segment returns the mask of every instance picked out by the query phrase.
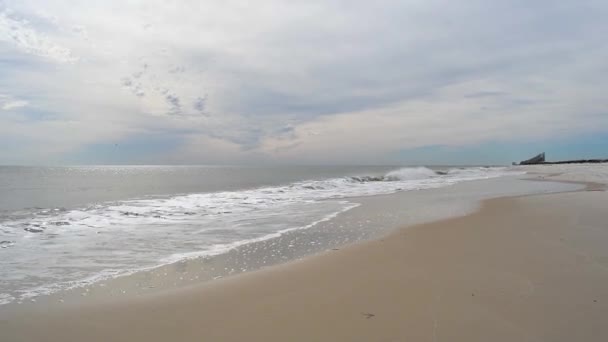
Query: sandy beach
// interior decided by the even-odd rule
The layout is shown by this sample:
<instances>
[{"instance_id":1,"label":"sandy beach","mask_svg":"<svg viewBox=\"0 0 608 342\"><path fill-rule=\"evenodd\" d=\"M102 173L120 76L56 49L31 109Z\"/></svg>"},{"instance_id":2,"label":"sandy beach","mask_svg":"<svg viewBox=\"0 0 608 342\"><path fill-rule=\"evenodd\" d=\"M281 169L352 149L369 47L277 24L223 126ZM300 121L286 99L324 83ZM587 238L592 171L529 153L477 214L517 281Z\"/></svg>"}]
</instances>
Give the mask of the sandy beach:
<instances>
[{"instance_id":1,"label":"sandy beach","mask_svg":"<svg viewBox=\"0 0 608 342\"><path fill-rule=\"evenodd\" d=\"M382 239L352 245L293 262L216 281L146 296L68 309L31 311L1 318L2 341L450 341L605 341L608 337L608 249L608 234L605 211L608 195L601 184L591 184L585 191L485 200L478 211L469 215L402 229Z\"/></svg>"},{"instance_id":2,"label":"sandy beach","mask_svg":"<svg viewBox=\"0 0 608 342\"><path fill-rule=\"evenodd\" d=\"M608 1L258 1L128 1L0 0L0 342L258 342L521 342L608 342L608 155L607 70Z\"/></svg>"}]
</instances>

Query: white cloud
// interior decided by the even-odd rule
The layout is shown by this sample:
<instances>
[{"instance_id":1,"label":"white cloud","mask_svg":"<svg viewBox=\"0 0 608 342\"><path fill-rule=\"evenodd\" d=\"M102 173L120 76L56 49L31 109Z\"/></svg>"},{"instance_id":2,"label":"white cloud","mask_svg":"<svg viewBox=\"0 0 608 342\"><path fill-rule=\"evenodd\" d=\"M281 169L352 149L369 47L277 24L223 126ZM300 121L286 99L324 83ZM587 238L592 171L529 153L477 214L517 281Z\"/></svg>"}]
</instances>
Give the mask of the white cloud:
<instances>
[{"instance_id":1,"label":"white cloud","mask_svg":"<svg viewBox=\"0 0 608 342\"><path fill-rule=\"evenodd\" d=\"M28 105L28 103L27 101L19 100L13 100L11 101L5 102L1 104L1 108L4 110L9 110L24 107Z\"/></svg>"},{"instance_id":2,"label":"white cloud","mask_svg":"<svg viewBox=\"0 0 608 342\"><path fill-rule=\"evenodd\" d=\"M405 1L307 1L303 2L265 1L133 1L76 2L64 0L0 0L0 89L15 95L9 99L0 97L0 109L23 107L49 115L25 122L21 115L0 116L0 132L28 138L35 151L54 148L47 157L60 161L68 154L92 144L123 140L147 132L182 136L184 144L171 155L158 158L178 162L233 162L257 160L357 162L367 160L389 161L397 150L439 144L451 145L478 144L489 141L593 133L605 126L606 89L605 66L608 5L601 2L556 3L542 0L527 5L514 1L496 3L473 0L457 3L415 0Z\"/></svg>"},{"instance_id":3,"label":"white cloud","mask_svg":"<svg viewBox=\"0 0 608 342\"><path fill-rule=\"evenodd\" d=\"M18 19L12 15L11 11L5 9L4 11L0 12L0 40L12 44L24 52L34 55L48 58L60 62L74 62L78 60L69 49L55 43L43 33L37 32L29 23L26 19Z\"/></svg>"},{"instance_id":4,"label":"white cloud","mask_svg":"<svg viewBox=\"0 0 608 342\"><path fill-rule=\"evenodd\" d=\"M593 91L592 87L574 89L564 84L535 82L527 78L513 84L495 83L489 80L477 80L439 88L433 95L425 98L404 101L384 107L367 110L329 115L297 125L289 137L277 136L264 139L261 149L278 160L293 162L299 161L333 163L350 163L356 158L363 162L392 163L399 151L429 146L464 146L492 141L501 142L569 138L582 134L603 133L608 125L608 115L604 114L604 98L600 92ZM559 98L573 96L570 107L564 107ZM529 92L535 86L537 91L532 97ZM485 89L484 93L478 93L480 89Z\"/></svg>"},{"instance_id":5,"label":"white cloud","mask_svg":"<svg viewBox=\"0 0 608 342\"><path fill-rule=\"evenodd\" d=\"M7 111L10 110L20 108L27 106L30 104L26 101L21 99L17 99L14 97L10 95L6 94L0 94L0 109Z\"/></svg>"}]
</instances>

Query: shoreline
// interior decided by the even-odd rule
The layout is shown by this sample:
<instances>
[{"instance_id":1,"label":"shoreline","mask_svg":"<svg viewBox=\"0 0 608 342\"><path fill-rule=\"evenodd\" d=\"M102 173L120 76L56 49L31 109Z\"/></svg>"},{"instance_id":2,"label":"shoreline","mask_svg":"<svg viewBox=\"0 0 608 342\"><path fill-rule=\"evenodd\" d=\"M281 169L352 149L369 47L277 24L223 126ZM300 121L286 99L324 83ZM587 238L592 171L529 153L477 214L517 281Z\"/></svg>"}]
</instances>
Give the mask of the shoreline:
<instances>
[{"instance_id":1,"label":"shoreline","mask_svg":"<svg viewBox=\"0 0 608 342\"><path fill-rule=\"evenodd\" d=\"M270 249L274 247L262 244L267 253L238 248L266 259L266 263L251 266L249 261L228 260L232 265L221 266L226 272L213 269L196 277L207 279L225 276L305 256L340 245L375 237L357 227L367 225L369 220L361 218L361 222L343 222L347 226L358 226L351 232L340 227L328 227L332 230L341 230L339 234L325 234L317 230L317 237L303 234L308 245L302 245L296 235L286 231L303 230L332 217L369 195L400 192L417 193L429 189L441 188L470 180L509 174L504 168L446 168L444 172L423 168L394 168L382 167L384 176L349 176L349 171L336 178L326 178L245 190L166 197L104 204L78 209L42 209L38 212L20 214L2 222L10 229L3 231L2 252L5 257L2 266L4 282L0 286L0 304L37 305L50 293L62 292L69 288L86 290L82 295L88 297L90 286L111 279L150 270L199 256L211 258L228 253L236 246L259 245L256 241L279 240L280 261ZM141 292L138 288L122 289L130 293ZM177 286L183 285L181 274L175 282ZM151 284L145 289L157 288L159 284ZM293 246L294 251L286 249L284 245ZM0 305L0 311L7 310L5 305ZM278 179L287 177L279 172ZM379 227L375 225L369 229L373 231ZM165 287L171 280L160 284ZM424 212L423 216L434 216ZM284 237L293 238L289 242Z\"/></svg>"},{"instance_id":2,"label":"shoreline","mask_svg":"<svg viewBox=\"0 0 608 342\"><path fill-rule=\"evenodd\" d=\"M600 340L608 334L600 321L608 311L608 254L601 248L608 239L608 234L595 226L604 216L602 210L591 204L606 199L606 192L595 189L598 183L587 183L585 190L484 200L480 209L469 215L408 227L376 240L358 243L291 262L219 280L118 302L88 306L42 315L30 312L0 322L0 328L16 341L27 335L27 340L74 341L84 338L90 340L160 341L169 339L254 340L404 340L440 340L449 336L454 340L472 341L493 340ZM573 219L586 221L576 237L571 232ZM69 319L75 328L67 332L57 328ZM572 246L565 241L580 239L582 235L585 243ZM102 327L99 336L86 335L94 327ZM35 320L37 327L26 327Z\"/></svg>"},{"instance_id":3,"label":"shoreline","mask_svg":"<svg viewBox=\"0 0 608 342\"><path fill-rule=\"evenodd\" d=\"M576 186L581 186L582 182L564 182L547 179L541 183L539 179L519 176L509 176L460 183L446 187L416 191L409 191L361 197L345 198L354 208L319 223L311 228L294 230L273 238L242 245L219 255L186 259L119 276L101 280L85 285L63 290L0 306L0 319L15 312L43 310L52 310L89 305L96 305L106 302L129 300L134 297L146 296L205 284L251 272L256 272L263 269L289 263L365 241L375 240L389 235L405 226L413 226L470 214L478 210L483 199L508 196L552 192L576 191Z\"/></svg>"}]
</instances>

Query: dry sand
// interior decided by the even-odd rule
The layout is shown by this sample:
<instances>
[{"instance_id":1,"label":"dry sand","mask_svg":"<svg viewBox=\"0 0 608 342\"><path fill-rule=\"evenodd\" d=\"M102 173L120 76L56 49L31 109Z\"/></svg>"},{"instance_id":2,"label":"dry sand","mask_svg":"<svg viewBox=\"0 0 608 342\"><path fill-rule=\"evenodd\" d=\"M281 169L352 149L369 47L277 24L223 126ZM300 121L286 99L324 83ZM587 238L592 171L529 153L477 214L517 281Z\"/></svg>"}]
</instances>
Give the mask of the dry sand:
<instances>
[{"instance_id":1,"label":"dry sand","mask_svg":"<svg viewBox=\"0 0 608 342\"><path fill-rule=\"evenodd\" d=\"M608 191L584 191L570 193L489 200L484 202L480 211L469 216L403 229L383 239L351 246L295 262L168 293L69 310L22 314L0 321L0 341L347 341L608 341Z\"/></svg>"}]
</instances>

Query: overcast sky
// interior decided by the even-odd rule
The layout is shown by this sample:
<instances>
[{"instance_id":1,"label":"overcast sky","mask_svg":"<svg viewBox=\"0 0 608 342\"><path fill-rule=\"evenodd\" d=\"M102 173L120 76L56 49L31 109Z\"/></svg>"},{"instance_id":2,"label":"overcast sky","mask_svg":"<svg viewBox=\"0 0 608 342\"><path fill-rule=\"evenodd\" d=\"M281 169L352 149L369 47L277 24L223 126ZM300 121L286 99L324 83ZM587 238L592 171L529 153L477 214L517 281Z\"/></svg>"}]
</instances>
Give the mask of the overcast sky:
<instances>
[{"instance_id":1,"label":"overcast sky","mask_svg":"<svg viewBox=\"0 0 608 342\"><path fill-rule=\"evenodd\" d=\"M152 163L209 164L257 163L349 164L440 163L497 163L534 154L542 147L559 156L608 152L608 7L607 1L434 1L430 0L368 1L176 1L116 1L0 0L0 164Z\"/></svg>"}]
</instances>

